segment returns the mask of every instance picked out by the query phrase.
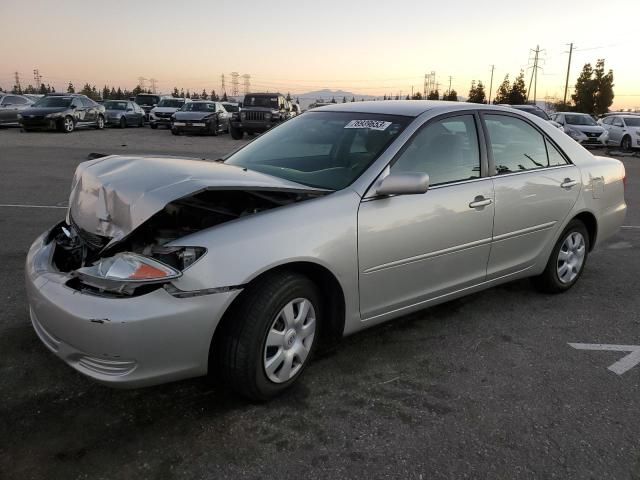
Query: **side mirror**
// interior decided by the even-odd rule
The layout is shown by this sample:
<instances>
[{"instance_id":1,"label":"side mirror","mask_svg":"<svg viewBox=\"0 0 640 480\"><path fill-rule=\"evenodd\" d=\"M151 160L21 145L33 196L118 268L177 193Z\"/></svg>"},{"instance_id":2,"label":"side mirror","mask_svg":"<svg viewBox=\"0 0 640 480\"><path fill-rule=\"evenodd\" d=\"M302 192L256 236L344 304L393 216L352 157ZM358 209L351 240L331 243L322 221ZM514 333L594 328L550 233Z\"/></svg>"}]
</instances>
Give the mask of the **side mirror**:
<instances>
[{"instance_id":1,"label":"side mirror","mask_svg":"<svg viewBox=\"0 0 640 480\"><path fill-rule=\"evenodd\" d=\"M77 107L77 106L72 104L70 107L72 109L76 109Z\"/></svg>"},{"instance_id":2,"label":"side mirror","mask_svg":"<svg viewBox=\"0 0 640 480\"><path fill-rule=\"evenodd\" d=\"M376 187L376 195L395 195L422 194L428 191L429 183L429 175L418 172L399 172L390 174L380 181Z\"/></svg>"}]
</instances>

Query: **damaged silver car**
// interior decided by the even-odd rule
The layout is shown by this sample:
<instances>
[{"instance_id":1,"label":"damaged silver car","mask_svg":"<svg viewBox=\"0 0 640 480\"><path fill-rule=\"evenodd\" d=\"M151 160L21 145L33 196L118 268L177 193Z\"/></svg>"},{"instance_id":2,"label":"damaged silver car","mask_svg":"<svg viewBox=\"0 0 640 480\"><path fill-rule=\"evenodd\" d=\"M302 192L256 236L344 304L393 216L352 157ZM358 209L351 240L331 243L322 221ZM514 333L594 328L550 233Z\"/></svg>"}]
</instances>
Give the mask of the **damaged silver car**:
<instances>
[{"instance_id":1,"label":"damaged silver car","mask_svg":"<svg viewBox=\"0 0 640 480\"><path fill-rule=\"evenodd\" d=\"M175 158L110 156L85 162L76 169L66 219L41 235L31 246L26 263L26 283L33 327L44 344L72 367L100 382L115 386L137 387L208 374L220 375L234 390L252 399L270 399L297 381L319 345L402 315L514 279L532 277L535 285L546 292L561 292L573 287L584 270L589 252L617 231L625 218L624 168L618 160L595 157L557 129L533 115L501 107L443 102L397 101L342 104L323 107L283 123L226 158L211 162Z\"/></svg>"}]
</instances>

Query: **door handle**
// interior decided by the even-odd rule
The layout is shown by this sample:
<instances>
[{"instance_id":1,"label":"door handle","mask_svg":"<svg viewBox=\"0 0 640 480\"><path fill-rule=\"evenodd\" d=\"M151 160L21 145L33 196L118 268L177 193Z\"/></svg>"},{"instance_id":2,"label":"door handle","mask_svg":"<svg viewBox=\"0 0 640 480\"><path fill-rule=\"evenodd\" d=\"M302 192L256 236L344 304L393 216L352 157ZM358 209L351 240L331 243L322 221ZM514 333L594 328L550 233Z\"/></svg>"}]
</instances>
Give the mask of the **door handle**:
<instances>
[{"instance_id":1,"label":"door handle","mask_svg":"<svg viewBox=\"0 0 640 480\"><path fill-rule=\"evenodd\" d=\"M565 178L563 182L560 186L565 189L569 189L578 184L578 182L569 178Z\"/></svg>"},{"instance_id":2,"label":"door handle","mask_svg":"<svg viewBox=\"0 0 640 480\"><path fill-rule=\"evenodd\" d=\"M469 207L472 208L480 208L492 204L492 199L487 199L482 196L477 196L470 204L469 202Z\"/></svg>"}]
</instances>

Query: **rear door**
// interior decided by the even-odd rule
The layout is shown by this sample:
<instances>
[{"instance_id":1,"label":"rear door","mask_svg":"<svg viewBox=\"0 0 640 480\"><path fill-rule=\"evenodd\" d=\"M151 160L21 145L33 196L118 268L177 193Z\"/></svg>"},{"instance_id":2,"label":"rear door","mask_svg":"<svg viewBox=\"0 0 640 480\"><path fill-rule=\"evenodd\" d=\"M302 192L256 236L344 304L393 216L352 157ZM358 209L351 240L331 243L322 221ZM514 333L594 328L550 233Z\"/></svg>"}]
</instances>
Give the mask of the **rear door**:
<instances>
[{"instance_id":1,"label":"rear door","mask_svg":"<svg viewBox=\"0 0 640 480\"><path fill-rule=\"evenodd\" d=\"M550 241L558 234L558 230L575 203L582 185L579 171L547 136L532 123L518 116L500 113L501 114L482 114L485 129L487 133L490 168L493 173L495 196L495 213L493 237L487 272L487 280L526 270L534 264Z\"/></svg>"},{"instance_id":2,"label":"rear door","mask_svg":"<svg viewBox=\"0 0 640 480\"><path fill-rule=\"evenodd\" d=\"M478 117L470 113L451 116L430 121L410 139L390 167L391 172L421 172L430 175L430 186L427 193L386 197L365 196L358 213L358 248L361 315L363 319L369 319L424 303L434 298L484 281L489 254L494 214L492 179L482 175L484 157L479 138L477 125ZM376 133L367 132L367 137Z\"/></svg>"},{"instance_id":3,"label":"rear door","mask_svg":"<svg viewBox=\"0 0 640 480\"><path fill-rule=\"evenodd\" d=\"M614 116L609 131L610 140L612 145L620 145L621 143L624 132L624 126L621 117Z\"/></svg>"}]
</instances>

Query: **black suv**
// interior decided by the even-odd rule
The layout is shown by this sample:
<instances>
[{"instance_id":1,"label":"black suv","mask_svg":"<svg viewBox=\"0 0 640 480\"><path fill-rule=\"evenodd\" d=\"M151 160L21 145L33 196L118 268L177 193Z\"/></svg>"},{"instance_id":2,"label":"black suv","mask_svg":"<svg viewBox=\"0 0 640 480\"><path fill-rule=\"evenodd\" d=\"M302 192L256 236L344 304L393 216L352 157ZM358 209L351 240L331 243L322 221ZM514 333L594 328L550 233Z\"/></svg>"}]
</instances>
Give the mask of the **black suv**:
<instances>
[{"instance_id":1,"label":"black suv","mask_svg":"<svg viewBox=\"0 0 640 480\"><path fill-rule=\"evenodd\" d=\"M97 103L84 95L78 94L49 94L39 100L32 106L20 112L18 120L23 130L28 131L36 129L56 129L65 133L69 133L81 126L91 126L102 130L105 125L105 107Z\"/></svg>"},{"instance_id":2,"label":"black suv","mask_svg":"<svg viewBox=\"0 0 640 480\"><path fill-rule=\"evenodd\" d=\"M286 100L282 94L276 93L254 93L245 95L239 118L232 118L230 132L233 139L241 139L245 131L250 135L256 133L261 133L288 119L291 113L292 108L290 102Z\"/></svg>"}]
</instances>

